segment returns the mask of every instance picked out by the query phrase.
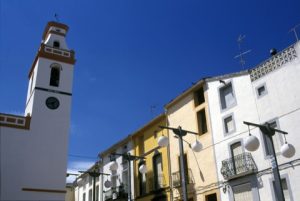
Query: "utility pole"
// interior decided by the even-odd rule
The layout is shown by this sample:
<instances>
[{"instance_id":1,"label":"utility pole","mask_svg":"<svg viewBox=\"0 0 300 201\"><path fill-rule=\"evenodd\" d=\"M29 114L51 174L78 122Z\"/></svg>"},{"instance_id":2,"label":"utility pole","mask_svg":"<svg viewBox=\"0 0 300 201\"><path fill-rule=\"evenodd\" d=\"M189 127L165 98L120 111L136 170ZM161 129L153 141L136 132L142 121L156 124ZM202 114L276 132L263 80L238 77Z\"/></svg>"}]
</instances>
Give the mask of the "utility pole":
<instances>
[{"instance_id":1,"label":"utility pole","mask_svg":"<svg viewBox=\"0 0 300 201\"><path fill-rule=\"evenodd\" d=\"M180 125L178 128L174 128L163 126L159 126L160 128L172 130L174 134L178 137L179 141L180 160L180 168L181 182L183 198L183 201L188 201L187 183L186 172L187 171L185 166L184 163L185 165L183 142L183 136L187 135L188 133L197 135L198 133L190 131L183 130Z\"/></svg>"},{"instance_id":2,"label":"utility pole","mask_svg":"<svg viewBox=\"0 0 300 201\"><path fill-rule=\"evenodd\" d=\"M280 174L279 170L278 165L276 154L272 137L273 136L275 135L275 132L278 132L285 135L288 134L287 132L273 128L271 127L269 123L261 124L257 124L249 122L244 121L243 123L249 126L249 125L253 126L258 127L265 136L270 140L271 148L270 152L271 156L271 163L274 180L274 189L276 197L278 201L285 201L285 200L282 187Z\"/></svg>"}]
</instances>

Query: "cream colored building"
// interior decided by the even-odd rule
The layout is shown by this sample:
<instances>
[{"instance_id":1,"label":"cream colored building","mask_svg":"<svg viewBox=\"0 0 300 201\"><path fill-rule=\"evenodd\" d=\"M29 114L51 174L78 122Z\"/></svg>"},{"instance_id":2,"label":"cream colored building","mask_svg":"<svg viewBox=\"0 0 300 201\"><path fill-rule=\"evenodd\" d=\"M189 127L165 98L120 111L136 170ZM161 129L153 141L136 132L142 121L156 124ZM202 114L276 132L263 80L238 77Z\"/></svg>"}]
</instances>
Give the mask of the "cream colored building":
<instances>
[{"instance_id":1,"label":"cream colored building","mask_svg":"<svg viewBox=\"0 0 300 201\"><path fill-rule=\"evenodd\" d=\"M209 112L207 103L206 84L202 79L192 87L177 97L165 106L168 124L168 126L176 128L180 126L185 130L191 131L199 133L198 135L189 134L183 137L184 143L184 154L186 161L187 170L186 175L188 175L187 183L188 197L189 200L205 201L213 201L220 200L219 186L217 181L217 171L215 166L215 162L212 138L209 117ZM173 196L173 200L181 200L182 198L180 178L179 151L178 138L175 138L173 132L170 130L170 153L172 186ZM197 153L192 151L192 149L188 145L192 143L197 139L202 143L203 149Z\"/></svg>"}]
</instances>

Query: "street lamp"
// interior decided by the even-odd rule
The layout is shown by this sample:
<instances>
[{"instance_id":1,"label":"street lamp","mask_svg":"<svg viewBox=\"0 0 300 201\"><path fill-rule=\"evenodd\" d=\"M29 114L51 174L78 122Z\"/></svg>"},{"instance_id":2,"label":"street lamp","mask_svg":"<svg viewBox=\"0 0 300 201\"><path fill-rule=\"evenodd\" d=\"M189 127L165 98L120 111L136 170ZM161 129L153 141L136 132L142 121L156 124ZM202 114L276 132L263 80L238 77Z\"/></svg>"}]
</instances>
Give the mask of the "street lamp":
<instances>
[{"instance_id":1,"label":"street lamp","mask_svg":"<svg viewBox=\"0 0 300 201\"><path fill-rule=\"evenodd\" d=\"M184 158L183 140L183 136L190 134L198 135L198 133L184 130L183 131L180 125L178 128L174 128L163 126L158 126L163 129L167 129L172 130L174 134L178 137L179 141L180 157L180 170L182 186L183 197L183 201L187 201L188 200L187 193L187 179L185 174L186 170ZM193 151L197 152L201 151L202 147L202 144L197 140L191 144L191 147ZM167 141L165 136L161 136L158 140L158 144L164 145L167 146L167 143L164 143Z\"/></svg>"},{"instance_id":2,"label":"street lamp","mask_svg":"<svg viewBox=\"0 0 300 201\"><path fill-rule=\"evenodd\" d=\"M131 155L130 153L121 154L115 153L111 154L112 155L117 156L121 156L128 161L128 200L131 201L131 161L138 160L138 159L143 160L144 160L144 157ZM115 161L111 161L109 165L109 169L112 171L116 171L118 168L118 163ZM145 164L143 164L139 167L139 171L143 174L145 174L147 172L147 168Z\"/></svg>"},{"instance_id":3,"label":"street lamp","mask_svg":"<svg viewBox=\"0 0 300 201\"><path fill-rule=\"evenodd\" d=\"M249 126L253 126L258 127L265 136L270 140L271 144L271 148L270 152L271 156L271 160L272 168L274 179L275 194L277 195L278 201L283 201L285 200L281 183L281 180L279 171L278 164L274 147L272 136L274 136L276 131L277 132L283 134L284 136L288 134L287 132L273 128L271 127L269 123L261 124L257 124L249 122L244 121L243 123L247 125L248 125L249 135L245 140L245 148L249 151L253 151L257 150L260 144L258 138L250 134L250 131ZM295 149L293 145L287 143L285 138L285 143L281 148L281 152L283 156L288 158L293 157L295 153Z\"/></svg>"},{"instance_id":4,"label":"street lamp","mask_svg":"<svg viewBox=\"0 0 300 201\"><path fill-rule=\"evenodd\" d=\"M109 175L111 174L103 173L99 172L99 168L98 161L93 169L93 171L78 171L81 173L88 173L93 179L93 201L97 200L96 199L96 191L95 193L96 187L96 178L100 176L101 175ZM109 188L111 186L111 182L107 180L104 184L105 186L105 187Z\"/></svg>"}]
</instances>

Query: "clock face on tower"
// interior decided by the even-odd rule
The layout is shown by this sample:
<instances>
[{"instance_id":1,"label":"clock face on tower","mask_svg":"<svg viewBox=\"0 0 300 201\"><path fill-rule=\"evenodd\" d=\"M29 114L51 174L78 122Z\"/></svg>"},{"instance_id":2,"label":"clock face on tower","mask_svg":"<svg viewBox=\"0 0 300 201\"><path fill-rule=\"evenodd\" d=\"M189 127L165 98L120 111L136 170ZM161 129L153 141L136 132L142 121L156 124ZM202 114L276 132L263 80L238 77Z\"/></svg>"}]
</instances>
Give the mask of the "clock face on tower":
<instances>
[{"instance_id":1,"label":"clock face on tower","mask_svg":"<svg viewBox=\"0 0 300 201\"><path fill-rule=\"evenodd\" d=\"M48 97L46 100L46 105L48 108L53 110L58 108L60 104L58 99L54 97Z\"/></svg>"}]
</instances>

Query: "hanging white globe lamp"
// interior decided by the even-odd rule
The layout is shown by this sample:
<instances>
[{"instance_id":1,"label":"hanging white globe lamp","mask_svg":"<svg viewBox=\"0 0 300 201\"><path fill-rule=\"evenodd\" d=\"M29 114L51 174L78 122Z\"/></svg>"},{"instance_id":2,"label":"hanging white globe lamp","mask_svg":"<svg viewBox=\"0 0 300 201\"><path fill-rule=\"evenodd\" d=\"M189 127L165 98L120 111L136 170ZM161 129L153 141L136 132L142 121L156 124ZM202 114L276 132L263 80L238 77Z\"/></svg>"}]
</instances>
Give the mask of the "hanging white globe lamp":
<instances>
[{"instance_id":1,"label":"hanging white globe lamp","mask_svg":"<svg viewBox=\"0 0 300 201\"><path fill-rule=\"evenodd\" d=\"M112 171L116 171L118 169L118 165L116 161L111 161L109 167L110 170Z\"/></svg>"},{"instance_id":2,"label":"hanging white globe lamp","mask_svg":"<svg viewBox=\"0 0 300 201\"><path fill-rule=\"evenodd\" d=\"M143 164L139 166L139 171L141 174L145 174L147 172L147 168L145 164Z\"/></svg>"},{"instance_id":3,"label":"hanging white globe lamp","mask_svg":"<svg viewBox=\"0 0 300 201\"><path fill-rule=\"evenodd\" d=\"M160 147L164 147L168 146L169 142L169 141L168 137L164 136L160 136L158 139L158 144Z\"/></svg>"},{"instance_id":4,"label":"hanging white globe lamp","mask_svg":"<svg viewBox=\"0 0 300 201\"><path fill-rule=\"evenodd\" d=\"M203 146L197 139L196 141L191 144L191 147L194 152L200 152L202 150Z\"/></svg>"},{"instance_id":5,"label":"hanging white globe lamp","mask_svg":"<svg viewBox=\"0 0 300 201\"><path fill-rule=\"evenodd\" d=\"M290 158L294 156L296 151L294 146L291 144L285 143L281 148L280 150L282 155L287 158Z\"/></svg>"},{"instance_id":6,"label":"hanging white globe lamp","mask_svg":"<svg viewBox=\"0 0 300 201\"><path fill-rule=\"evenodd\" d=\"M104 182L104 186L107 188L110 188L112 185L111 181L107 180Z\"/></svg>"},{"instance_id":7,"label":"hanging white globe lamp","mask_svg":"<svg viewBox=\"0 0 300 201\"><path fill-rule=\"evenodd\" d=\"M244 145L246 149L247 150L253 152L251 151L255 151L259 148L260 144L260 143L257 137L253 135L249 134L249 136L245 139L244 144Z\"/></svg>"}]
</instances>

